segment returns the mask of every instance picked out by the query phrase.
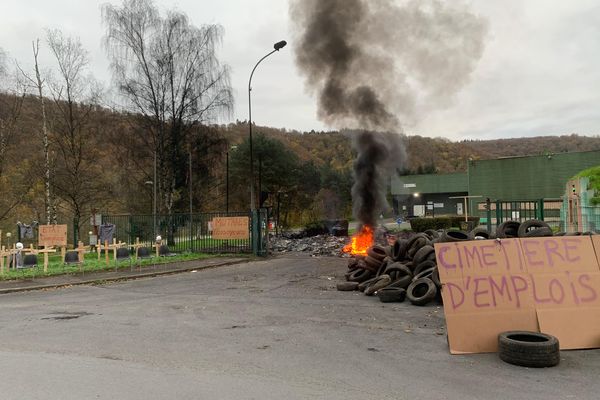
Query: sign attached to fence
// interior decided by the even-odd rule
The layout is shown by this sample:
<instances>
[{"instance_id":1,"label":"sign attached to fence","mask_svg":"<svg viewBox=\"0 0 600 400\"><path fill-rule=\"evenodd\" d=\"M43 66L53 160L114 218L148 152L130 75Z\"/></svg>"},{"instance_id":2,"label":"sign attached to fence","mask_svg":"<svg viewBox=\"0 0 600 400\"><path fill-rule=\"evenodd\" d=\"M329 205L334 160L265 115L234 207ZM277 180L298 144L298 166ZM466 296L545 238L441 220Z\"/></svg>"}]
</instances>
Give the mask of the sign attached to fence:
<instances>
[{"instance_id":1,"label":"sign attached to fence","mask_svg":"<svg viewBox=\"0 0 600 400\"><path fill-rule=\"evenodd\" d=\"M441 283L450 349L452 354L490 352L497 351L497 335L503 331L516 330L540 331L558 337L561 349L600 348L600 241L592 241L591 236L572 236L568 237L548 237L441 243L435 244L437 262Z\"/></svg>"},{"instance_id":2,"label":"sign attached to fence","mask_svg":"<svg viewBox=\"0 0 600 400\"><path fill-rule=\"evenodd\" d=\"M54 246L67 246L67 225L39 225L38 230L39 234L38 243L41 246L49 247Z\"/></svg>"},{"instance_id":3,"label":"sign attached to fence","mask_svg":"<svg viewBox=\"0 0 600 400\"><path fill-rule=\"evenodd\" d=\"M249 217L216 217L212 219L212 238L217 239L249 239Z\"/></svg>"}]
</instances>

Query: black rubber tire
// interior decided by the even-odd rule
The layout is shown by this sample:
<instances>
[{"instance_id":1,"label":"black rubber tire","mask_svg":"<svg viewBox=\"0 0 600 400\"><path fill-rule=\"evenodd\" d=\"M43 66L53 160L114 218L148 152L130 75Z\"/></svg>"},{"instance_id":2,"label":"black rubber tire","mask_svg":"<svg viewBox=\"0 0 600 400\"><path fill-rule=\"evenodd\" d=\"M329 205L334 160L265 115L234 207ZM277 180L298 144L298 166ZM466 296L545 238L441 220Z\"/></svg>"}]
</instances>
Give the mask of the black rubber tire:
<instances>
[{"instance_id":1,"label":"black rubber tire","mask_svg":"<svg viewBox=\"0 0 600 400\"><path fill-rule=\"evenodd\" d=\"M430 245L426 245L422 247L414 254L413 261L416 265L418 265L424 261L431 253L435 253L434 247Z\"/></svg>"},{"instance_id":2,"label":"black rubber tire","mask_svg":"<svg viewBox=\"0 0 600 400\"><path fill-rule=\"evenodd\" d=\"M426 278L431 279L431 277L436 268L437 267L431 267L421 271L413 276L413 282L417 280L422 278Z\"/></svg>"},{"instance_id":3,"label":"black rubber tire","mask_svg":"<svg viewBox=\"0 0 600 400\"><path fill-rule=\"evenodd\" d=\"M394 244L392 251L392 258L396 261L402 261L406 256L407 247L408 243L408 240L402 239L397 239L395 243Z\"/></svg>"},{"instance_id":4,"label":"black rubber tire","mask_svg":"<svg viewBox=\"0 0 600 400\"><path fill-rule=\"evenodd\" d=\"M435 262L429 261L424 261L416 267L413 271L413 276L416 275L417 275L424 270L436 267L437 264Z\"/></svg>"},{"instance_id":5,"label":"black rubber tire","mask_svg":"<svg viewBox=\"0 0 600 400\"><path fill-rule=\"evenodd\" d=\"M358 263L358 259L354 258L356 257L351 257L353 258L348 259L348 269L351 270L356 269Z\"/></svg>"},{"instance_id":6,"label":"black rubber tire","mask_svg":"<svg viewBox=\"0 0 600 400\"><path fill-rule=\"evenodd\" d=\"M505 221L498 226L496 230L496 238L513 238L518 237L519 228L521 224L517 221Z\"/></svg>"},{"instance_id":7,"label":"black rubber tire","mask_svg":"<svg viewBox=\"0 0 600 400\"><path fill-rule=\"evenodd\" d=\"M374 295L377 291L382 289L386 287L391 283L391 279L388 275L384 274L379 277L376 278L378 279L366 287L365 291L364 289L364 294L368 296Z\"/></svg>"},{"instance_id":8,"label":"black rubber tire","mask_svg":"<svg viewBox=\"0 0 600 400\"><path fill-rule=\"evenodd\" d=\"M423 306L434 300L437 293L437 289L434 283L428 278L422 278L412 282L407 289L407 299L414 305Z\"/></svg>"},{"instance_id":9,"label":"black rubber tire","mask_svg":"<svg viewBox=\"0 0 600 400\"><path fill-rule=\"evenodd\" d=\"M557 232L557 233L553 235L556 236L565 236L566 234L567 233L563 231L559 231L561 232Z\"/></svg>"},{"instance_id":10,"label":"black rubber tire","mask_svg":"<svg viewBox=\"0 0 600 400\"><path fill-rule=\"evenodd\" d=\"M440 242L458 242L465 241L469 240L469 237L467 233L463 231L445 231L440 238Z\"/></svg>"},{"instance_id":11,"label":"black rubber tire","mask_svg":"<svg viewBox=\"0 0 600 400\"><path fill-rule=\"evenodd\" d=\"M560 357L559 342L557 338L551 335L536 332L522 331L509 331L498 334L498 349L499 357L504 361L508 363L520 366L539 368L550 367L558 365L560 361Z\"/></svg>"},{"instance_id":12,"label":"black rubber tire","mask_svg":"<svg viewBox=\"0 0 600 400\"><path fill-rule=\"evenodd\" d=\"M384 288L377 291L377 295L380 301L384 303L397 302L403 302L406 297L406 290L402 288L396 287L391 287L389 286Z\"/></svg>"},{"instance_id":13,"label":"black rubber tire","mask_svg":"<svg viewBox=\"0 0 600 400\"><path fill-rule=\"evenodd\" d=\"M383 261L383 260L387 255L384 247L379 245L375 245L367 249L367 256L369 256L374 259L379 261Z\"/></svg>"},{"instance_id":14,"label":"black rubber tire","mask_svg":"<svg viewBox=\"0 0 600 400\"><path fill-rule=\"evenodd\" d=\"M407 248L406 255L409 259L412 259L416 252L422 247L426 245L430 245L431 243L428 236L423 233L419 233L412 237L407 244Z\"/></svg>"},{"instance_id":15,"label":"black rubber tire","mask_svg":"<svg viewBox=\"0 0 600 400\"><path fill-rule=\"evenodd\" d=\"M553 233L550 227L541 227L539 228L533 229L525 233L523 237L546 237L553 236Z\"/></svg>"},{"instance_id":16,"label":"black rubber tire","mask_svg":"<svg viewBox=\"0 0 600 400\"><path fill-rule=\"evenodd\" d=\"M372 277L362 282L360 282L357 288L358 291L364 292L364 291L367 287L378 279L378 277L374 276L376 277Z\"/></svg>"},{"instance_id":17,"label":"black rubber tire","mask_svg":"<svg viewBox=\"0 0 600 400\"><path fill-rule=\"evenodd\" d=\"M365 268L375 273L377 272L382 263L382 260L378 260L373 258L369 256L367 256L364 261L366 266Z\"/></svg>"},{"instance_id":18,"label":"black rubber tire","mask_svg":"<svg viewBox=\"0 0 600 400\"><path fill-rule=\"evenodd\" d=\"M411 276L413 275L409 268L405 265L401 263L397 262L391 264L389 264L386 269L384 273L386 274L390 274L390 273L395 271L399 273L401 277L402 276L410 275Z\"/></svg>"},{"instance_id":19,"label":"black rubber tire","mask_svg":"<svg viewBox=\"0 0 600 400\"><path fill-rule=\"evenodd\" d=\"M428 229L423 232L425 234L429 237L431 241L440 237L440 233L437 231L432 229Z\"/></svg>"},{"instance_id":20,"label":"black rubber tire","mask_svg":"<svg viewBox=\"0 0 600 400\"><path fill-rule=\"evenodd\" d=\"M469 240L476 240L477 238L490 239L492 238L489 232L484 228L475 228L468 233Z\"/></svg>"},{"instance_id":21,"label":"black rubber tire","mask_svg":"<svg viewBox=\"0 0 600 400\"><path fill-rule=\"evenodd\" d=\"M524 222L520 224L517 233L518 237L524 237L538 236L540 235L527 234L541 228L547 228L551 233L551 229L547 223L540 220L532 219Z\"/></svg>"},{"instance_id":22,"label":"black rubber tire","mask_svg":"<svg viewBox=\"0 0 600 400\"><path fill-rule=\"evenodd\" d=\"M440 290L442 286L439 275L439 271L437 267L436 267L432 273L431 278L430 278L434 283L438 289L439 290Z\"/></svg>"},{"instance_id":23,"label":"black rubber tire","mask_svg":"<svg viewBox=\"0 0 600 400\"><path fill-rule=\"evenodd\" d=\"M406 289L412 282L412 275L405 275L393 281L390 285L386 286L389 287L394 287Z\"/></svg>"},{"instance_id":24,"label":"black rubber tire","mask_svg":"<svg viewBox=\"0 0 600 400\"><path fill-rule=\"evenodd\" d=\"M389 263L385 261L385 258L384 260L381 264L376 273L376 276L379 276L385 273L386 268L388 264Z\"/></svg>"},{"instance_id":25,"label":"black rubber tire","mask_svg":"<svg viewBox=\"0 0 600 400\"><path fill-rule=\"evenodd\" d=\"M348 281L353 282L362 282L372 277L373 276L373 272L369 270L363 269L357 269L357 270L350 274L347 278Z\"/></svg>"},{"instance_id":26,"label":"black rubber tire","mask_svg":"<svg viewBox=\"0 0 600 400\"><path fill-rule=\"evenodd\" d=\"M351 282L347 281L349 282L338 282L336 286L337 290L340 291L352 291L357 290L357 288L359 284L358 282Z\"/></svg>"}]
</instances>

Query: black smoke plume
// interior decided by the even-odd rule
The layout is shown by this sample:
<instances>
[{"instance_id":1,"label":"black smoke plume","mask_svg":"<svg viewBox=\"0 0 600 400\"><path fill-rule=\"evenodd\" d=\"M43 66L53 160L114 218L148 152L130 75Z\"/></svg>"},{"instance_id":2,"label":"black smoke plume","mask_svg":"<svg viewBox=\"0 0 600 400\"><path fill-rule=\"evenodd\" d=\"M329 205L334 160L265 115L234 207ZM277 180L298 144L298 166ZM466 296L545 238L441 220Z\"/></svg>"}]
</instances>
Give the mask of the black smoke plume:
<instances>
[{"instance_id":1,"label":"black smoke plume","mask_svg":"<svg viewBox=\"0 0 600 400\"><path fill-rule=\"evenodd\" d=\"M350 129L357 158L354 165L355 181L352 191L354 216L364 224L374 225L378 214L386 207L385 190L388 177L406 161L400 134L402 130L400 120L412 124L429 110L450 104L454 94L468 82L469 76L482 54L486 25L482 19L474 15L458 1L420 0L399 1L389 0L291 0L290 15L297 36L294 41L296 63L305 77L308 90L318 97L318 117L327 124L338 129Z\"/></svg>"}]
</instances>

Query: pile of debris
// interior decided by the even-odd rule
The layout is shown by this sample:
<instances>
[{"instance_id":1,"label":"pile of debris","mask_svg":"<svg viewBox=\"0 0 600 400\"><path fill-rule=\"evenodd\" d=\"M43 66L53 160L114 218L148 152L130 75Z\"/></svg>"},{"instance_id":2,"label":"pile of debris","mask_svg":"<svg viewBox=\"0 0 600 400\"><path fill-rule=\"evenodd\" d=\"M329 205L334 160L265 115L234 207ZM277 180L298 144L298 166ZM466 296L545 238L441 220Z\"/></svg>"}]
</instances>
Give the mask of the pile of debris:
<instances>
[{"instance_id":1,"label":"pile of debris","mask_svg":"<svg viewBox=\"0 0 600 400\"><path fill-rule=\"evenodd\" d=\"M342 249L348 240L348 237L340 237L329 235L319 235L310 237L298 237L272 236L269 240L269 244L271 252L276 253L301 252L310 252L312 256L343 256Z\"/></svg>"}]
</instances>

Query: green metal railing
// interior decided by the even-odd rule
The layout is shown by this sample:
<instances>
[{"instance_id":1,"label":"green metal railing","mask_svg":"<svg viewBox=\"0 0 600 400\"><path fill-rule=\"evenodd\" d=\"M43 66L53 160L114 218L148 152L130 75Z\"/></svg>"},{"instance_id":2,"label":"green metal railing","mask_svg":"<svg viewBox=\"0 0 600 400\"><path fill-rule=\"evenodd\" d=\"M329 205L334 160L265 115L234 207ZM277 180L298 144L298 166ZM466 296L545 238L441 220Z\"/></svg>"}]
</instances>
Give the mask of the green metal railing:
<instances>
[{"instance_id":1,"label":"green metal railing","mask_svg":"<svg viewBox=\"0 0 600 400\"><path fill-rule=\"evenodd\" d=\"M171 251L180 252L225 253L251 253L262 256L267 254L268 239L266 225L268 218L268 213L266 209L255 210L254 215L247 212L224 212L181 214L166 215L162 214L154 215L150 214L138 215L127 214L117 215L102 215L102 224L109 223L115 225L114 239L130 244L138 241L149 245L154 243L158 234L167 243ZM212 237L212 220L216 217L239 217L244 216L249 217L249 239L216 239ZM94 230L88 220L79 226L79 231L83 233ZM79 238L75 232L72 242L77 243ZM84 244L89 241L82 233Z\"/></svg>"}]
</instances>

